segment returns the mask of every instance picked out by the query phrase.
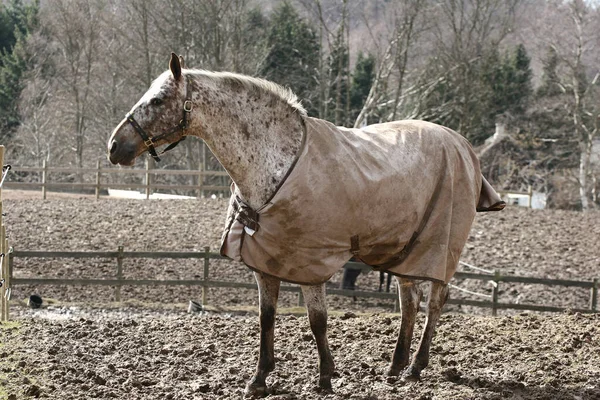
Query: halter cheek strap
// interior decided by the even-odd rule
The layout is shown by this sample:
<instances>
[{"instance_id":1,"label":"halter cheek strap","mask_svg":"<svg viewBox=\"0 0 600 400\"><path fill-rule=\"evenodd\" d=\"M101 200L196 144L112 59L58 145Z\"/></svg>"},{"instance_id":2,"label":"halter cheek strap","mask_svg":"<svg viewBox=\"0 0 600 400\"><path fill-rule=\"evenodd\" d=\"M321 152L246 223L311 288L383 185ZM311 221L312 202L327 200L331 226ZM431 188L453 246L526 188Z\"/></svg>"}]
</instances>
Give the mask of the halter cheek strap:
<instances>
[{"instance_id":1,"label":"halter cheek strap","mask_svg":"<svg viewBox=\"0 0 600 400\"><path fill-rule=\"evenodd\" d=\"M186 97L183 106L183 117L176 126L172 129L156 136L149 136L134 118L132 112L126 114L126 118L129 124L131 125L141 138L148 149L149 154L158 162L160 161L159 155L156 151L155 144L161 140L166 138L177 132L181 131L182 135L181 139L168 145L160 154L161 155L177 146L181 141L185 140L187 134L186 131L189 125L189 118L193 108L192 97L192 87L189 76L186 79Z\"/></svg>"}]
</instances>

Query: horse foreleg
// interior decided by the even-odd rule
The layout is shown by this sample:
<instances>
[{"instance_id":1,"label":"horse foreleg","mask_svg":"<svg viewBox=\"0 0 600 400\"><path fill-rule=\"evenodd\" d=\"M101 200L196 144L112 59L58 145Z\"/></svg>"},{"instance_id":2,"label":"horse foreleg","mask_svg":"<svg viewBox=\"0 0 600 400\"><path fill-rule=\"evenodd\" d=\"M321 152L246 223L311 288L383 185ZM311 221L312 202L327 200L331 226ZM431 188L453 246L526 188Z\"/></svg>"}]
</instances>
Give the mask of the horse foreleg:
<instances>
[{"instance_id":1,"label":"horse foreleg","mask_svg":"<svg viewBox=\"0 0 600 400\"><path fill-rule=\"evenodd\" d=\"M311 286L301 286L302 289L309 319L311 329L315 338L319 355L319 388L329 391L332 391L331 379L335 371L334 361L329 348L327 337L327 309L325 299L325 284Z\"/></svg>"},{"instance_id":2,"label":"horse foreleg","mask_svg":"<svg viewBox=\"0 0 600 400\"><path fill-rule=\"evenodd\" d=\"M419 380L421 371L428 365L430 347L441 312L444 305L447 300L449 292L447 285L437 282L432 282L428 304L428 311L424 329L418 349L409 368L404 373L404 377L413 380Z\"/></svg>"},{"instance_id":3,"label":"horse foreleg","mask_svg":"<svg viewBox=\"0 0 600 400\"><path fill-rule=\"evenodd\" d=\"M416 318L419 308L419 304L422 296L422 292L418 286L416 281L397 277L399 288L399 293L401 309L401 324L400 331L394 352L392 362L387 373L390 376L398 376L403 369L409 364L410 347L412 339Z\"/></svg>"},{"instance_id":4,"label":"horse foreleg","mask_svg":"<svg viewBox=\"0 0 600 400\"><path fill-rule=\"evenodd\" d=\"M263 395L266 391L266 379L268 375L275 367L274 348L274 328L277 302L280 288L280 280L270 276L255 272L255 277L258 285L259 299L260 343L259 358L255 374L246 387L246 395Z\"/></svg>"}]
</instances>

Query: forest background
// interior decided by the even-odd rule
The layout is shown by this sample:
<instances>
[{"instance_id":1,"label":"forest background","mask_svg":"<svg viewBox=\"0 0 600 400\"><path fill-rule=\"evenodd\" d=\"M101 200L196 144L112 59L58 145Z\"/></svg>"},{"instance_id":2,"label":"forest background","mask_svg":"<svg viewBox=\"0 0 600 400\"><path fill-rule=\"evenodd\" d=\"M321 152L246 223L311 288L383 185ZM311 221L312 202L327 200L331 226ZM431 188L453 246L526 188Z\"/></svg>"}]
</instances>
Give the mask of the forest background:
<instances>
[{"instance_id":1,"label":"forest background","mask_svg":"<svg viewBox=\"0 0 600 400\"><path fill-rule=\"evenodd\" d=\"M599 207L600 139L600 3L591 0L227 0L4 0L0 9L0 142L8 147L10 162L24 166L40 166L44 161L59 166L94 167L99 160L106 161L106 143L111 131L160 73L166 69L171 51L183 55L189 67L211 70L226 70L267 78L288 87L300 97L309 114L348 127L400 119L421 118L448 126L468 138L479 152L484 173L498 189L523 190L529 187L548 194L549 206L587 210ZM204 154L201 141L187 140L180 151L171 153L160 168L199 169Z\"/></svg>"}]
</instances>

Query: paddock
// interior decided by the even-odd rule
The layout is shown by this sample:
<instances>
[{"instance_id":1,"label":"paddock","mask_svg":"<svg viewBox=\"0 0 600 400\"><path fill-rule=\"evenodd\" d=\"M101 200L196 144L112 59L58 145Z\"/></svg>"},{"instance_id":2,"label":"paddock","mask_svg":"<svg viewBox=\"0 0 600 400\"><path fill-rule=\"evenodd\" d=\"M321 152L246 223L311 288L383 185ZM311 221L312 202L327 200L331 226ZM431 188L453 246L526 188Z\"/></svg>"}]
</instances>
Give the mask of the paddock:
<instances>
[{"instance_id":1,"label":"paddock","mask_svg":"<svg viewBox=\"0 0 600 400\"><path fill-rule=\"evenodd\" d=\"M114 286L15 285L11 301L11 322L1 325L3 396L86 399L91 398L187 398L210 399L239 398L256 361L258 328L255 288L210 288L206 296L212 311L196 314L186 313L188 300L201 300L201 287L149 286L122 286L120 302L115 301ZM316 351L308 323L295 292L282 292L279 305L283 314L276 319L276 368L269 380L273 391L269 398L388 399L402 398L487 399L512 397L526 399L590 399L600 397L600 316L576 312L540 313L499 309L497 318L489 316L491 310L448 304L432 346L432 361L419 383L406 383L384 375L398 333L399 315L393 312L394 300L328 295L331 312L329 335L338 370L333 394L325 396L316 393ZM130 252L175 251L203 252L205 246L216 252L225 212L225 199L170 200L118 200L86 198L24 199L3 191L3 203L8 236L16 251L114 251L121 245ZM600 233L600 214L517 208L513 206L494 218L478 215L462 258L471 265L498 270L505 275L591 281L596 278L600 252L596 239ZM115 262L111 259L16 258L13 272L16 279L41 277L95 279L115 277ZM590 289L501 282L498 301L516 304L541 304L572 309L590 308ZM127 258L122 276L127 279L202 279L203 260L184 262L179 259ZM242 265L211 259L211 273L218 279L252 283L252 275ZM452 284L479 294L492 295L493 287L489 283L462 278ZM377 290L379 277L377 273L364 273L356 280L360 290ZM26 298L35 292L47 301L40 310L31 310L25 304ZM478 299L470 294L451 289L451 298ZM338 289L342 274L335 274L328 289Z\"/></svg>"}]
</instances>

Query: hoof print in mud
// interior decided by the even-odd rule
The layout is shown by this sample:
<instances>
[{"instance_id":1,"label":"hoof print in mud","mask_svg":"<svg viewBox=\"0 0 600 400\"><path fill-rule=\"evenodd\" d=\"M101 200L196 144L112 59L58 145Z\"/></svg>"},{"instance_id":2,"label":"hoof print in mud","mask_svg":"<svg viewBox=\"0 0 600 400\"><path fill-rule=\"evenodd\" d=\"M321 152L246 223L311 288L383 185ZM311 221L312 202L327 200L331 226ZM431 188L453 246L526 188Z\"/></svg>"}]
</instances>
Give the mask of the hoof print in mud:
<instances>
[{"instance_id":1,"label":"hoof print in mud","mask_svg":"<svg viewBox=\"0 0 600 400\"><path fill-rule=\"evenodd\" d=\"M416 382L420 381L421 377L420 375L420 371L414 368L410 367L408 367L404 372L402 375L402 379L405 381L412 382Z\"/></svg>"}]
</instances>

